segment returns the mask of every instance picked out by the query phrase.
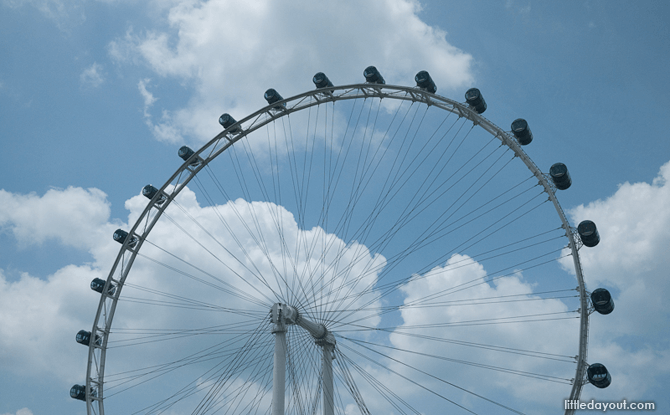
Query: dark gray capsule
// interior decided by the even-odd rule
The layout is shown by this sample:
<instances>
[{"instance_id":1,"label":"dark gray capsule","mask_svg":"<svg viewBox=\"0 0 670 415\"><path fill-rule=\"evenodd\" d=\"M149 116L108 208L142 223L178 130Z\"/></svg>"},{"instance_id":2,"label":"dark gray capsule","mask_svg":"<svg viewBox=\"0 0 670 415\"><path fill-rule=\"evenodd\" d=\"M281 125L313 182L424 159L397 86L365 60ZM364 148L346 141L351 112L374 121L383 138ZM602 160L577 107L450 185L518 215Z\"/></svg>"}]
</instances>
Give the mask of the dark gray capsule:
<instances>
[{"instance_id":1,"label":"dark gray capsule","mask_svg":"<svg viewBox=\"0 0 670 415\"><path fill-rule=\"evenodd\" d=\"M178 155L182 160L187 161L188 161L195 153L196 152L187 146L182 146L178 151ZM197 166L201 163L200 162L197 158L194 158L190 163L191 166Z\"/></svg>"},{"instance_id":2,"label":"dark gray capsule","mask_svg":"<svg viewBox=\"0 0 670 415\"><path fill-rule=\"evenodd\" d=\"M383 77L380 72L379 72L375 66L368 66L364 71L364 76L366 80L366 82L371 83L381 84L385 84L385 81Z\"/></svg>"},{"instance_id":3,"label":"dark gray capsule","mask_svg":"<svg viewBox=\"0 0 670 415\"><path fill-rule=\"evenodd\" d=\"M225 113L220 116L219 121L220 125L224 128L224 130L229 128L231 126L237 122L230 114L226 113ZM235 133L241 131L241 128L238 126L230 131L230 132Z\"/></svg>"},{"instance_id":4,"label":"dark gray capsule","mask_svg":"<svg viewBox=\"0 0 670 415\"><path fill-rule=\"evenodd\" d=\"M417 73L415 77L415 81L418 87L427 91L431 93L436 93L437 88L434 82L428 72L424 70Z\"/></svg>"},{"instance_id":5,"label":"dark gray capsule","mask_svg":"<svg viewBox=\"0 0 670 415\"><path fill-rule=\"evenodd\" d=\"M587 372L587 377L590 383L599 388L604 388L608 387L611 383L611 375L603 364L598 363L594 363L588 367Z\"/></svg>"},{"instance_id":6,"label":"dark gray capsule","mask_svg":"<svg viewBox=\"0 0 670 415\"><path fill-rule=\"evenodd\" d=\"M178 156L184 160L185 161L186 161L195 153L192 149L187 146L182 146L178 151Z\"/></svg>"},{"instance_id":7,"label":"dark gray capsule","mask_svg":"<svg viewBox=\"0 0 670 415\"><path fill-rule=\"evenodd\" d=\"M583 244L588 247L595 247L600 241L600 237L595 222L588 220L586 220L581 222L578 226L577 230Z\"/></svg>"},{"instance_id":8,"label":"dark gray capsule","mask_svg":"<svg viewBox=\"0 0 670 415\"><path fill-rule=\"evenodd\" d=\"M268 103L269 104L273 104L277 102L281 101L284 99L275 89L271 88L265 92L264 97ZM284 109L285 107L285 102L284 104L278 105L273 108L277 109Z\"/></svg>"},{"instance_id":9,"label":"dark gray capsule","mask_svg":"<svg viewBox=\"0 0 670 415\"><path fill-rule=\"evenodd\" d=\"M556 163L550 167L550 175L553 182L557 189L564 190L568 189L571 185L571 178L566 165L562 163Z\"/></svg>"},{"instance_id":10,"label":"dark gray capsule","mask_svg":"<svg viewBox=\"0 0 670 415\"><path fill-rule=\"evenodd\" d=\"M481 114L486 111L487 105L480 91L476 88L471 88L466 92L465 97L466 101L470 107L474 110L479 114Z\"/></svg>"},{"instance_id":11,"label":"dark gray capsule","mask_svg":"<svg viewBox=\"0 0 670 415\"><path fill-rule=\"evenodd\" d=\"M317 89L329 87L333 87L332 83L326 75L322 72L319 72L313 76L313 83L314 83Z\"/></svg>"},{"instance_id":12,"label":"dark gray capsule","mask_svg":"<svg viewBox=\"0 0 670 415\"><path fill-rule=\"evenodd\" d=\"M91 282L90 286L92 290L101 293L103 292L106 281L102 279L98 278L94 278ZM110 284L110 286L108 290L108 295L113 295L115 292L116 288L117 287L112 284Z\"/></svg>"},{"instance_id":13,"label":"dark gray capsule","mask_svg":"<svg viewBox=\"0 0 670 415\"><path fill-rule=\"evenodd\" d=\"M142 195L143 195L150 200L152 200L156 195L159 191L160 190L150 184L147 184L142 190ZM162 195L160 196L159 196L155 203L157 205L162 205L167 199L166 195Z\"/></svg>"},{"instance_id":14,"label":"dark gray capsule","mask_svg":"<svg viewBox=\"0 0 670 415\"><path fill-rule=\"evenodd\" d=\"M77 333L76 338L76 342L83 345L88 346L90 343L91 332L85 331L86 330L81 330Z\"/></svg>"},{"instance_id":15,"label":"dark gray capsule","mask_svg":"<svg viewBox=\"0 0 670 415\"><path fill-rule=\"evenodd\" d=\"M81 330L77 333L76 338L76 342L83 345L88 346L89 346L92 333L85 330ZM99 335L96 335L96 344L99 346L101 343L101 339Z\"/></svg>"},{"instance_id":16,"label":"dark gray capsule","mask_svg":"<svg viewBox=\"0 0 670 415\"><path fill-rule=\"evenodd\" d=\"M614 309L614 302L612 297L609 291L603 288L598 288L592 292L591 296L591 300L595 310L601 314L606 315L611 313Z\"/></svg>"},{"instance_id":17,"label":"dark gray capsule","mask_svg":"<svg viewBox=\"0 0 670 415\"><path fill-rule=\"evenodd\" d=\"M127 232L121 229L117 229L114 233L113 235L113 239L119 243L124 244L129 235ZM134 248L137 245L138 239L136 236L131 236L128 245L130 248Z\"/></svg>"},{"instance_id":18,"label":"dark gray capsule","mask_svg":"<svg viewBox=\"0 0 670 415\"><path fill-rule=\"evenodd\" d=\"M80 385L76 384L76 385L72 386L70 390L70 397L77 400L86 401L86 388L84 385Z\"/></svg>"},{"instance_id":19,"label":"dark gray capsule","mask_svg":"<svg viewBox=\"0 0 670 415\"><path fill-rule=\"evenodd\" d=\"M520 118L512 121L511 128L512 132L517 139L520 145L527 145L532 142L533 136L531 131L526 120Z\"/></svg>"}]
</instances>

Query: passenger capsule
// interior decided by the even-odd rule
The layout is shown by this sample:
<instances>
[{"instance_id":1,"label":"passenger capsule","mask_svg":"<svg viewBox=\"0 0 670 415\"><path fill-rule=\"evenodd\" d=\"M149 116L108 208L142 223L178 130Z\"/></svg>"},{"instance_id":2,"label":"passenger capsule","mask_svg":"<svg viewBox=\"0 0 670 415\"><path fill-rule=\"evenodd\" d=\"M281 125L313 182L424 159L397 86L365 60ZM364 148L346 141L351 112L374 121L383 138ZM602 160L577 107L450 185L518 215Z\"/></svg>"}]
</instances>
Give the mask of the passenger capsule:
<instances>
[{"instance_id":1,"label":"passenger capsule","mask_svg":"<svg viewBox=\"0 0 670 415\"><path fill-rule=\"evenodd\" d=\"M219 120L220 126L221 124L224 129L230 128L229 127L237 122L230 114L226 113L225 113L220 116ZM229 131L232 133L236 133L241 131L241 129L239 126Z\"/></svg>"},{"instance_id":2,"label":"passenger capsule","mask_svg":"<svg viewBox=\"0 0 670 415\"><path fill-rule=\"evenodd\" d=\"M479 115L486 111L487 105L480 91L476 88L471 88L466 92L465 97L466 101L471 108L475 110Z\"/></svg>"},{"instance_id":3,"label":"passenger capsule","mask_svg":"<svg viewBox=\"0 0 670 415\"><path fill-rule=\"evenodd\" d=\"M571 185L571 179L566 165L562 163L556 163L550 167L550 175L553 182L557 189L562 190L568 189Z\"/></svg>"},{"instance_id":4,"label":"passenger capsule","mask_svg":"<svg viewBox=\"0 0 670 415\"><path fill-rule=\"evenodd\" d=\"M326 75L322 72L319 72L313 76L313 83L314 83L317 89L329 87L333 87L332 83Z\"/></svg>"},{"instance_id":5,"label":"passenger capsule","mask_svg":"<svg viewBox=\"0 0 670 415\"><path fill-rule=\"evenodd\" d=\"M595 223L589 220L585 220L579 224L577 229L580 237L584 245L588 247L595 247L600 241L600 237L596 227Z\"/></svg>"},{"instance_id":6,"label":"passenger capsule","mask_svg":"<svg viewBox=\"0 0 670 415\"><path fill-rule=\"evenodd\" d=\"M599 363L596 363L589 366L587 370L587 377L590 383L599 388L604 388L608 387L611 383L611 375L607 370L605 366Z\"/></svg>"},{"instance_id":7,"label":"passenger capsule","mask_svg":"<svg viewBox=\"0 0 670 415\"><path fill-rule=\"evenodd\" d=\"M427 71L424 70L417 73L415 77L416 82L418 87L427 91L431 93L436 93L437 88L434 82L431 77Z\"/></svg>"},{"instance_id":8,"label":"passenger capsule","mask_svg":"<svg viewBox=\"0 0 670 415\"><path fill-rule=\"evenodd\" d=\"M612 297L609 291L602 288L598 288L591 293L591 300L595 310L601 314L606 315L611 313L614 309L614 302Z\"/></svg>"},{"instance_id":9,"label":"passenger capsule","mask_svg":"<svg viewBox=\"0 0 670 415\"><path fill-rule=\"evenodd\" d=\"M128 236L127 232L121 229L117 229L114 233L113 235L113 239L119 243L124 244ZM135 247L139 239L135 236L131 236L131 238L128 244L129 247L131 248Z\"/></svg>"},{"instance_id":10,"label":"passenger capsule","mask_svg":"<svg viewBox=\"0 0 670 415\"><path fill-rule=\"evenodd\" d=\"M76 342L83 345L88 346L89 346L92 333L85 330L81 330L77 333L76 338ZM99 335L96 335L96 344L99 345L101 344L101 340Z\"/></svg>"},{"instance_id":11,"label":"passenger capsule","mask_svg":"<svg viewBox=\"0 0 670 415\"><path fill-rule=\"evenodd\" d=\"M77 333L76 338L76 342L83 345L88 346L89 346L90 342L91 332L85 331L86 330L81 330Z\"/></svg>"},{"instance_id":12,"label":"passenger capsule","mask_svg":"<svg viewBox=\"0 0 670 415\"><path fill-rule=\"evenodd\" d=\"M185 161L188 161L190 157L194 155L195 153L192 149L187 146L182 146L178 151L178 156ZM196 158L190 162L190 165L195 167L199 165L200 161Z\"/></svg>"},{"instance_id":13,"label":"passenger capsule","mask_svg":"<svg viewBox=\"0 0 670 415\"><path fill-rule=\"evenodd\" d=\"M143 195L151 201L154 197L159 191L160 190L150 184L147 184L142 190L142 195ZM167 199L167 196L163 194L159 197L155 203L155 204L159 206L163 204Z\"/></svg>"},{"instance_id":14,"label":"passenger capsule","mask_svg":"<svg viewBox=\"0 0 670 415\"><path fill-rule=\"evenodd\" d=\"M99 278L94 278L91 282L90 286L92 290L101 293L103 292L106 281ZM110 284L110 286L108 290L108 294L112 296L115 292L116 288L117 287L112 284Z\"/></svg>"},{"instance_id":15,"label":"passenger capsule","mask_svg":"<svg viewBox=\"0 0 670 415\"><path fill-rule=\"evenodd\" d=\"M533 136L531 131L526 120L520 118L512 121L511 128L512 132L517 139L520 145L527 145L532 142Z\"/></svg>"},{"instance_id":16,"label":"passenger capsule","mask_svg":"<svg viewBox=\"0 0 670 415\"><path fill-rule=\"evenodd\" d=\"M271 88L265 92L264 97L268 103L269 104L273 104L284 99L275 89ZM278 105L273 108L277 109L284 109L285 107L285 102L284 104Z\"/></svg>"},{"instance_id":17,"label":"passenger capsule","mask_svg":"<svg viewBox=\"0 0 670 415\"><path fill-rule=\"evenodd\" d=\"M71 398L83 401L86 401L86 388L84 385L80 385L76 384L70 389L70 394Z\"/></svg>"},{"instance_id":18,"label":"passenger capsule","mask_svg":"<svg viewBox=\"0 0 670 415\"><path fill-rule=\"evenodd\" d=\"M375 66L368 66L364 71L364 76L366 80L366 82L371 83L381 84L385 84L385 81L381 74L377 69Z\"/></svg>"}]
</instances>

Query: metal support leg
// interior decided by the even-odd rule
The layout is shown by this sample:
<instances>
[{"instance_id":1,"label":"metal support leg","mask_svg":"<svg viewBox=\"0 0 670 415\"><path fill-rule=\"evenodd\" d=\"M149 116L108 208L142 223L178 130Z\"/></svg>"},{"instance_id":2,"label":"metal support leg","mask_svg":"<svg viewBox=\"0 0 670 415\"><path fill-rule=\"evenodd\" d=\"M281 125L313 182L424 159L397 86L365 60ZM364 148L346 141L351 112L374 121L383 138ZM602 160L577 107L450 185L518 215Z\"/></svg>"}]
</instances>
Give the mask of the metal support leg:
<instances>
[{"instance_id":1,"label":"metal support leg","mask_svg":"<svg viewBox=\"0 0 670 415\"><path fill-rule=\"evenodd\" d=\"M323 403L323 415L334 415L334 394L332 361L336 342L334 335L322 324L310 321L300 316L296 308L278 302L271 308L271 321L274 325L272 331L275 335L275 345L273 379L272 415L284 415L285 401L286 341L286 324L298 325L310 333L318 346L322 347L323 355L322 361Z\"/></svg>"},{"instance_id":2,"label":"metal support leg","mask_svg":"<svg viewBox=\"0 0 670 415\"><path fill-rule=\"evenodd\" d=\"M323 367L323 415L334 415L334 399L333 376L333 370L332 366L334 345L328 343L322 344L323 355L323 359L322 363Z\"/></svg>"},{"instance_id":3,"label":"metal support leg","mask_svg":"<svg viewBox=\"0 0 670 415\"><path fill-rule=\"evenodd\" d=\"M274 365L273 372L273 386L272 409L272 415L284 415L285 407L285 382L286 360L286 327L282 324L280 325L276 325L273 331L275 335Z\"/></svg>"}]
</instances>

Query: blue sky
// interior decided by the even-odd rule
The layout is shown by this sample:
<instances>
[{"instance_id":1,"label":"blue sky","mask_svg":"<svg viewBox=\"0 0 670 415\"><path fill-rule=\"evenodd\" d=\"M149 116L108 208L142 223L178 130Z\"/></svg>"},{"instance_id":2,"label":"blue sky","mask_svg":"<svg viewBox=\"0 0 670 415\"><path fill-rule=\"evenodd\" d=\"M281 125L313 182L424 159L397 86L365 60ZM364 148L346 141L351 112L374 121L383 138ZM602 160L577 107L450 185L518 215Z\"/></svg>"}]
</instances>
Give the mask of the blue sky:
<instances>
[{"instance_id":1,"label":"blue sky","mask_svg":"<svg viewBox=\"0 0 670 415\"><path fill-rule=\"evenodd\" d=\"M465 90L476 85L489 103L485 116L505 129L518 116L529 120L535 138L527 153L546 171L556 160L568 164L574 186L558 195L573 224L589 217L598 224L603 241L595 250L581 250L588 289L604 286L613 292L617 308L611 316L593 315L589 360L603 361L613 373L613 386L603 391L586 385L583 396L603 401L654 401L661 412L670 402L663 388L670 379L670 339L667 334L669 283L667 249L670 238L670 147L664 120L670 105L667 69L670 65L670 6L662 2L587 1L537 2L516 0L480 2L339 1L326 13L309 2L231 1L153 0L139 4L128 1L1 0L0 5L0 190L0 368L2 387L0 415L85 414L84 405L69 398L67 389L85 376L85 356L73 340L75 332L92 324L97 302L86 285L92 276L106 278L118 248L110 240L114 228L127 225L139 191L146 183L161 184L181 165L175 151L184 143L196 149L221 130L216 120L223 109L239 119L265 105L262 92L273 86L286 97L314 88L309 77L323 70L336 85L361 82L363 69L372 63L382 70L389 84L413 85L413 73L426 68L436 80L439 94L462 102Z\"/></svg>"}]
</instances>

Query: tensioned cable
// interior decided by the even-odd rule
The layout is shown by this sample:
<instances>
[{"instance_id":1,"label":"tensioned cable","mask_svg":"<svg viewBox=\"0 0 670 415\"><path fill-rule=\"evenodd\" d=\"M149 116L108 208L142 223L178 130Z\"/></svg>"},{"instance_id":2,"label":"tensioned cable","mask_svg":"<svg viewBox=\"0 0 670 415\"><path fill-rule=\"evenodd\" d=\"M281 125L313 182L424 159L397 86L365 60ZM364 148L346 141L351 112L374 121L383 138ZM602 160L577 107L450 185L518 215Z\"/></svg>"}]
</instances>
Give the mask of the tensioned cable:
<instances>
[{"instance_id":1,"label":"tensioned cable","mask_svg":"<svg viewBox=\"0 0 670 415\"><path fill-rule=\"evenodd\" d=\"M340 335L339 337L359 345L367 345L402 352L408 354L454 363L505 373L551 382L557 383L572 384L571 378L569 379L543 374L485 364L459 359L450 358L433 354L391 346L379 343L375 343L367 341L345 337Z\"/></svg>"},{"instance_id":2,"label":"tensioned cable","mask_svg":"<svg viewBox=\"0 0 670 415\"><path fill-rule=\"evenodd\" d=\"M146 239L145 242L153 246L172 257L205 275L217 282L228 288L224 288L215 284L204 280L184 271L138 252L137 256L146 259L193 280L208 286L209 287L221 291L251 303L266 307L267 303L262 302L256 298L248 295L246 292L210 273L183 259Z\"/></svg>"},{"instance_id":3,"label":"tensioned cable","mask_svg":"<svg viewBox=\"0 0 670 415\"><path fill-rule=\"evenodd\" d=\"M360 346L367 350L397 363L403 366L407 367L425 375L462 391L500 407L507 410L521 415L525 415L523 413L484 396L471 391L433 375L419 369L415 368L392 357L364 346ZM382 365L382 364L355 350L343 343L342 346L373 363L406 380L413 384L426 390L470 413L474 413L474 412L464 407L436 392L426 387L415 381L413 381L396 371Z\"/></svg>"},{"instance_id":4,"label":"tensioned cable","mask_svg":"<svg viewBox=\"0 0 670 415\"><path fill-rule=\"evenodd\" d=\"M195 242L204 250L241 280L247 284L251 288L267 300L268 304L272 304L273 300L263 293L256 287L250 283L241 275L231 267L228 265L210 250L204 246L201 242L180 225L165 212L162 214L165 217L192 240ZM214 238L213 238L231 257L236 259L240 265L249 271L251 275L257 276L244 263L240 261ZM173 201L173 204L180 208L185 215L192 218L192 216L186 212L186 210L178 204ZM198 225L205 233L209 234L211 233L194 219L192 219L194 223ZM266 286L271 292L273 291L267 284ZM263 282L261 278L258 279Z\"/></svg>"}]
</instances>

